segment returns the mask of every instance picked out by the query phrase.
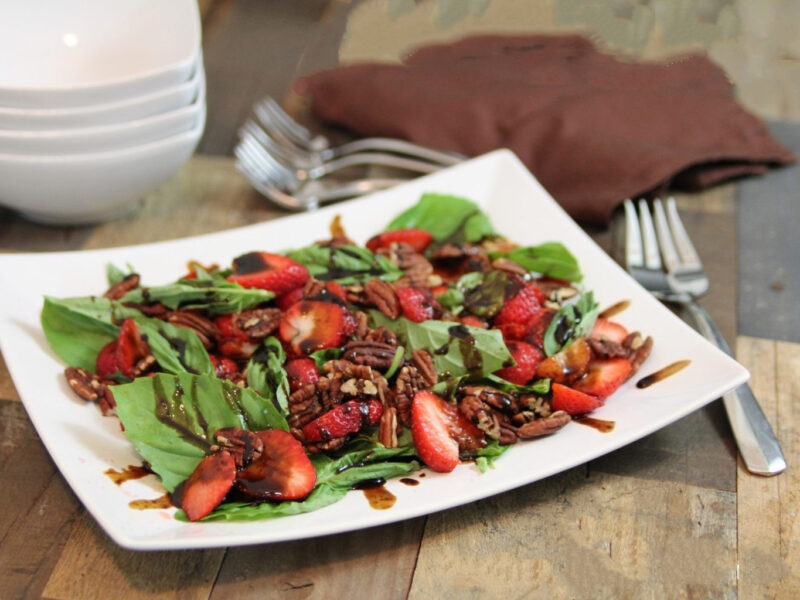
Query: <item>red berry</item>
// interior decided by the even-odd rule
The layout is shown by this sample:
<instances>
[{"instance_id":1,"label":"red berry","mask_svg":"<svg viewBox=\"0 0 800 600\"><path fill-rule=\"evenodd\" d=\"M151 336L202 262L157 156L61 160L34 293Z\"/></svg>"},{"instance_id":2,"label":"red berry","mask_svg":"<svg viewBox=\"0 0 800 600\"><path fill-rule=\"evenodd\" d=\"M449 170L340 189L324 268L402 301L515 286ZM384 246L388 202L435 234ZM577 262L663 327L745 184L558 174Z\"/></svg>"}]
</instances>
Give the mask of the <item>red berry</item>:
<instances>
[{"instance_id":1,"label":"red berry","mask_svg":"<svg viewBox=\"0 0 800 600\"><path fill-rule=\"evenodd\" d=\"M206 516L218 506L229 492L236 476L236 467L234 459L226 449L203 458L185 482L180 501L181 507L191 521L196 521Z\"/></svg>"},{"instance_id":2,"label":"red berry","mask_svg":"<svg viewBox=\"0 0 800 600\"><path fill-rule=\"evenodd\" d=\"M450 472L458 465L460 451L477 449L484 444L484 434L461 413L456 406L448 403L429 391L423 390L416 394L412 402L412 433L414 444L421 459L431 469L438 472Z\"/></svg>"},{"instance_id":3,"label":"red berry","mask_svg":"<svg viewBox=\"0 0 800 600\"><path fill-rule=\"evenodd\" d=\"M504 368L495 372L496 375L514 384L523 385L532 379L535 373L537 366L542 359L542 354L534 347L526 343L518 341L509 341L506 344L516 363L516 365Z\"/></svg>"},{"instance_id":4,"label":"red berry","mask_svg":"<svg viewBox=\"0 0 800 600\"><path fill-rule=\"evenodd\" d=\"M611 341L621 344L628 335L628 331L621 325L613 321L602 318L597 318L589 337L593 339Z\"/></svg>"},{"instance_id":5,"label":"red berry","mask_svg":"<svg viewBox=\"0 0 800 600\"><path fill-rule=\"evenodd\" d=\"M316 482L316 472L301 443L288 432L278 429L270 429L256 433L263 443L263 453L238 473L234 487L248 498L279 501L303 499L312 491Z\"/></svg>"},{"instance_id":6,"label":"red berry","mask_svg":"<svg viewBox=\"0 0 800 600\"><path fill-rule=\"evenodd\" d=\"M209 354L209 358L214 366L216 376L224 379L228 379L240 373L238 366L234 361L229 358L222 356L218 356L213 354Z\"/></svg>"},{"instance_id":7,"label":"red berry","mask_svg":"<svg viewBox=\"0 0 800 600\"><path fill-rule=\"evenodd\" d=\"M373 252L380 248L384 248L388 247L393 243L404 243L412 247L415 252L422 253L429 245L433 240L433 236L426 230L410 228L384 232L373 237L366 243L366 247Z\"/></svg>"},{"instance_id":8,"label":"red berry","mask_svg":"<svg viewBox=\"0 0 800 600\"><path fill-rule=\"evenodd\" d=\"M572 385L573 389L604 399L610 395L627 380L633 369L632 363L624 358L613 358L609 359L594 359L589 362L586 374Z\"/></svg>"},{"instance_id":9,"label":"red berry","mask_svg":"<svg viewBox=\"0 0 800 600\"><path fill-rule=\"evenodd\" d=\"M479 317L475 315L466 315L458 318L462 324L469 326L482 329L487 329L488 325L484 320Z\"/></svg>"},{"instance_id":10,"label":"red berry","mask_svg":"<svg viewBox=\"0 0 800 600\"><path fill-rule=\"evenodd\" d=\"M295 355L307 355L317 350L341 346L350 334L354 331L355 321L345 308L335 303L316 300L303 300L291 306L285 313L280 325L280 337L285 342L290 343Z\"/></svg>"},{"instance_id":11,"label":"red berry","mask_svg":"<svg viewBox=\"0 0 800 600\"><path fill-rule=\"evenodd\" d=\"M541 308L545 298L540 289L533 283L527 283L505 302L494 320L494 325L501 325L509 323L517 323L523 325L528 325Z\"/></svg>"},{"instance_id":12,"label":"red berry","mask_svg":"<svg viewBox=\"0 0 800 600\"><path fill-rule=\"evenodd\" d=\"M433 299L427 291L413 287L400 288L395 290L397 296L402 310L403 316L412 321L419 322L432 319L434 315Z\"/></svg>"},{"instance_id":13,"label":"red berry","mask_svg":"<svg viewBox=\"0 0 800 600\"><path fill-rule=\"evenodd\" d=\"M554 411L562 410L571 415L580 415L590 412L603 405L604 401L596 397L584 393L555 382L552 386L552 395L551 406Z\"/></svg>"},{"instance_id":14,"label":"red berry","mask_svg":"<svg viewBox=\"0 0 800 600\"><path fill-rule=\"evenodd\" d=\"M97 375L101 377L107 377L119 372L132 380L135 375L135 365L142 359L150 354L150 350L147 344L140 335L139 329L134 320L128 319L123 322L117 339L104 347L98 355L96 366Z\"/></svg>"},{"instance_id":15,"label":"red berry","mask_svg":"<svg viewBox=\"0 0 800 600\"><path fill-rule=\"evenodd\" d=\"M526 342L538 348L543 349L543 344L544 336L552 321L557 311L553 309L543 309L536 312L527 324L527 332L523 338Z\"/></svg>"},{"instance_id":16,"label":"red berry","mask_svg":"<svg viewBox=\"0 0 800 600\"><path fill-rule=\"evenodd\" d=\"M236 313L231 313L216 317L214 321L219 333L217 340L218 349L219 353L230 358L242 360L250 358L258 347L259 343L253 341L247 333L238 326Z\"/></svg>"},{"instance_id":17,"label":"red berry","mask_svg":"<svg viewBox=\"0 0 800 600\"><path fill-rule=\"evenodd\" d=\"M257 288L269 290L280 296L304 285L309 278L309 274L306 267L285 256L264 252L251 252L233 259L233 273L227 279L248 288Z\"/></svg>"},{"instance_id":18,"label":"red berry","mask_svg":"<svg viewBox=\"0 0 800 600\"><path fill-rule=\"evenodd\" d=\"M373 399L367 401L353 400L344 403L333 408L324 414L305 425L302 430L304 438L310 442L318 442L343 437L349 434L358 432L365 427L376 424L383 414L383 406L379 400Z\"/></svg>"},{"instance_id":19,"label":"red berry","mask_svg":"<svg viewBox=\"0 0 800 600\"><path fill-rule=\"evenodd\" d=\"M292 359L287 361L284 367L287 374L291 391L294 391L308 384L316 383L319 379L319 373L315 361L309 358Z\"/></svg>"},{"instance_id":20,"label":"red berry","mask_svg":"<svg viewBox=\"0 0 800 600\"><path fill-rule=\"evenodd\" d=\"M276 300L277 305L282 311L286 311L293 304L303 299L304 295L304 291L302 287L299 287L278 297Z\"/></svg>"}]
</instances>

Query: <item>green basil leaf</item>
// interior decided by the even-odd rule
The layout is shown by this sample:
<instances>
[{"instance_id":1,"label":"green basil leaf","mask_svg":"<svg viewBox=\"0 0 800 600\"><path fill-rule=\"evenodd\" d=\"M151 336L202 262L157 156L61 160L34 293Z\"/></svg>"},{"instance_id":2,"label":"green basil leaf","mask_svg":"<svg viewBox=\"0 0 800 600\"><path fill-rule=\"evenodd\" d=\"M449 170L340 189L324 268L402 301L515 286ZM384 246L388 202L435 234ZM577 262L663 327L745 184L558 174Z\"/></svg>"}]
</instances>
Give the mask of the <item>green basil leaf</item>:
<instances>
[{"instance_id":1,"label":"green basil leaf","mask_svg":"<svg viewBox=\"0 0 800 600\"><path fill-rule=\"evenodd\" d=\"M269 402L254 392L210 375L196 375L180 373L176 375L158 374L152 377L141 377L128 384L113 386L112 391L117 404L117 413L124 427L124 432L141 456L161 478L166 490L173 491L178 484L187 478L210 449L214 433L221 428L234 426L257 431L269 428L289 429L284 416Z\"/></svg>"},{"instance_id":2,"label":"green basil leaf","mask_svg":"<svg viewBox=\"0 0 800 600\"><path fill-rule=\"evenodd\" d=\"M416 349L426 349L431 353L437 370L444 379L468 374L472 377L478 377L489 374L512 363L513 359L506 346L499 330L489 330L465 326L453 322L430 320L416 323L402 317L392 320L376 310L371 310L369 314L370 318L376 326L382 326L398 335L408 357Z\"/></svg>"},{"instance_id":3,"label":"green basil leaf","mask_svg":"<svg viewBox=\"0 0 800 600\"><path fill-rule=\"evenodd\" d=\"M486 318L490 318L499 313L505 301L506 291L509 284L509 280L507 274L499 270L492 270L485 274L482 280L478 285L467 291L464 295L464 304L467 309L475 315Z\"/></svg>"},{"instance_id":4,"label":"green basil leaf","mask_svg":"<svg viewBox=\"0 0 800 600\"><path fill-rule=\"evenodd\" d=\"M415 228L427 230L437 242L449 241L454 243L463 242L477 242L488 236L495 235L494 230L486 214L473 202L461 197L430 193L425 193L416 204L393 219L385 229L389 230Z\"/></svg>"},{"instance_id":5,"label":"green basil leaf","mask_svg":"<svg viewBox=\"0 0 800 600\"><path fill-rule=\"evenodd\" d=\"M504 255L529 271L538 273L544 276L575 282L580 281L583 277L577 260L561 242L547 242L539 245L517 248L507 253L492 253L493 258Z\"/></svg>"},{"instance_id":6,"label":"green basil leaf","mask_svg":"<svg viewBox=\"0 0 800 600\"><path fill-rule=\"evenodd\" d=\"M335 360L340 358L343 352L340 348L329 348L316 351L310 354L309 357L315 361L318 371L323 372L323 365L330 360Z\"/></svg>"},{"instance_id":7,"label":"green basil leaf","mask_svg":"<svg viewBox=\"0 0 800 600\"><path fill-rule=\"evenodd\" d=\"M336 281L344 285L348 285L364 282L371 278L379 278L386 281L394 281L402 276L402 271L386 257L373 253L369 249L357 246L345 245L334 247L314 245L287 252L288 257L306 266L312 276L322 281Z\"/></svg>"},{"instance_id":8,"label":"green basil leaf","mask_svg":"<svg viewBox=\"0 0 800 600\"><path fill-rule=\"evenodd\" d=\"M250 359L246 369L247 385L263 397L271 401L279 411L286 413L288 409L288 398L290 392L288 378L283 366L286 359L285 353L279 341L274 337L269 337Z\"/></svg>"},{"instance_id":9,"label":"green basil leaf","mask_svg":"<svg viewBox=\"0 0 800 600\"><path fill-rule=\"evenodd\" d=\"M586 337L590 334L599 313L599 305L595 302L592 291L584 293L574 304L564 305L554 316L543 338L543 348L547 357L557 353L576 339Z\"/></svg>"},{"instance_id":10,"label":"green basil leaf","mask_svg":"<svg viewBox=\"0 0 800 600\"><path fill-rule=\"evenodd\" d=\"M486 377L488 384L503 391L509 392L516 395L529 394L542 395L547 394L550 390L550 386L551 382L549 378L545 378L537 379L526 385L519 385L507 381L494 374L491 374Z\"/></svg>"},{"instance_id":11,"label":"green basil leaf","mask_svg":"<svg viewBox=\"0 0 800 600\"><path fill-rule=\"evenodd\" d=\"M164 371L175 374L186 372L194 374L204 374L215 375L215 369L202 343L196 333L192 329L184 327L178 327L166 322L156 319L142 317L136 319L140 332L147 343L157 362Z\"/></svg>"},{"instance_id":12,"label":"green basil leaf","mask_svg":"<svg viewBox=\"0 0 800 600\"><path fill-rule=\"evenodd\" d=\"M106 274L109 287L110 287L123 280L128 274L118 267L111 263L106 264Z\"/></svg>"},{"instance_id":13,"label":"green basil leaf","mask_svg":"<svg viewBox=\"0 0 800 600\"><path fill-rule=\"evenodd\" d=\"M129 318L142 316L138 310L122 306L119 302L100 297L83 297L60 299L46 296L40 318L45 337L53 350L66 364L95 372L97 356L102 348L117 337L120 328L115 324Z\"/></svg>"},{"instance_id":14,"label":"green basil leaf","mask_svg":"<svg viewBox=\"0 0 800 600\"><path fill-rule=\"evenodd\" d=\"M274 292L255 288L245 288L238 284L226 280L215 272L210 279L200 278L192 280L184 279L168 285L146 288L138 288L127 293L120 301L124 303L146 304L159 302L171 309L195 309L208 311L211 315L216 315L242 311L253 308L274 298Z\"/></svg>"},{"instance_id":15,"label":"green basil leaf","mask_svg":"<svg viewBox=\"0 0 800 600\"><path fill-rule=\"evenodd\" d=\"M450 288L442 293L435 296L437 301L439 302L444 309L456 315L463 311L464 296L462 292L456 288Z\"/></svg>"},{"instance_id":16,"label":"green basil leaf","mask_svg":"<svg viewBox=\"0 0 800 600\"><path fill-rule=\"evenodd\" d=\"M495 440L489 440L485 447L478 449L475 461L478 468L484 473L489 469L494 469L494 461L506 452L512 445L501 445Z\"/></svg>"}]
</instances>

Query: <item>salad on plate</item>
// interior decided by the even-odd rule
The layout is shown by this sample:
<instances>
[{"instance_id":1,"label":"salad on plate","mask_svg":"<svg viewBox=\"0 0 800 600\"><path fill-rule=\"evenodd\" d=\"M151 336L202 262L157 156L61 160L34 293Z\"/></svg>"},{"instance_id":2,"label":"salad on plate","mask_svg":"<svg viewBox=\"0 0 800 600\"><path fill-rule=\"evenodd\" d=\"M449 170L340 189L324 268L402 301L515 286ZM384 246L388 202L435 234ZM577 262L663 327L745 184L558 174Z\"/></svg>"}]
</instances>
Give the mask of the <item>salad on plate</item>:
<instances>
[{"instance_id":1,"label":"salad on plate","mask_svg":"<svg viewBox=\"0 0 800 600\"><path fill-rule=\"evenodd\" d=\"M362 247L350 239L337 217L327 240L289 251L250 251L222 267L191 262L172 284L147 286L132 267L108 266L109 289L101 296L46 298L40 319L49 345L69 365L64 372L72 390L110 416L115 415L149 471L158 475L178 510L177 518L191 520L250 520L310 512L340 500L351 490L409 474L422 466L448 473L467 460L483 471L513 445L556 433L571 421L600 407L647 360L653 340L601 316L591 290L582 289L580 265L567 248L557 241L521 247L495 231L486 214L467 198L425 193L416 205L401 213Z\"/></svg>"}]
</instances>

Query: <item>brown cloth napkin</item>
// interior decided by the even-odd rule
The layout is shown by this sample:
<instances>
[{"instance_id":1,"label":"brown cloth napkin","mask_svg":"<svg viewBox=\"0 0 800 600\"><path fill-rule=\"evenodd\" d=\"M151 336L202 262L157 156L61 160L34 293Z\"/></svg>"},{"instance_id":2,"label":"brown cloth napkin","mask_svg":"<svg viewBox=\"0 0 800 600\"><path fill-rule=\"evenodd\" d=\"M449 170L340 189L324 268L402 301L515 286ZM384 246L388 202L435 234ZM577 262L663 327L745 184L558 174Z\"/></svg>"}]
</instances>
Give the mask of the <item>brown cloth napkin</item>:
<instances>
[{"instance_id":1,"label":"brown cloth napkin","mask_svg":"<svg viewBox=\"0 0 800 600\"><path fill-rule=\"evenodd\" d=\"M475 36L451 44L426 46L412 53L401 65L372 63L348 65L314 74L295 83L296 92L311 96L312 112L317 118L349 129L360 135L396 137L473 156L504 146L514 151L543 185L574 218L587 223L607 224L615 206L624 199L675 188L700 189L734 177L765 173L769 166L791 163L796 157L772 139L762 123L737 103L723 71L702 55L688 55L667 63L628 63L597 51L589 40L577 35L554 36Z\"/></svg>"}]
</instances>

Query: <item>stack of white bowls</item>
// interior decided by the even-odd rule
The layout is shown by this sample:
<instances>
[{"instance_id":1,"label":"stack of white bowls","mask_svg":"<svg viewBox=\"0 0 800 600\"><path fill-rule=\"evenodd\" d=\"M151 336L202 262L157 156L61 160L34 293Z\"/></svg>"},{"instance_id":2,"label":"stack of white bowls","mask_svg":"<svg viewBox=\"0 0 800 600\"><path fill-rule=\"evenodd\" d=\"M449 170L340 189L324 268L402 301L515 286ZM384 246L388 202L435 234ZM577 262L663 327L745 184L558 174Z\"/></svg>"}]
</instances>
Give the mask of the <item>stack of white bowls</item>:
<instances>
[{"instance_id":1,"label":"stack of white bowls","mask_svg":"<svg viewBox=\"0 0 800 600\"><path fill-rule=\"evenodd\" d=\"M0 3L0 132L0 205L16 210L33 221L57 224L91 223L113 218L129 210L137 200L174 174L192 155L205 125L205 85L201 48L201 29L197 0L10 0Z\"/></svg>"}]
</instances>

